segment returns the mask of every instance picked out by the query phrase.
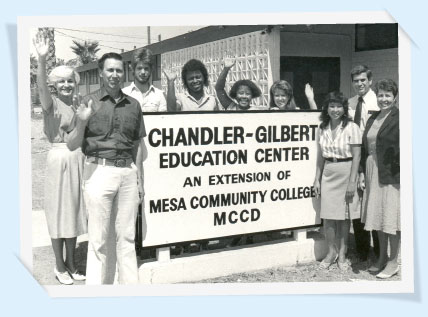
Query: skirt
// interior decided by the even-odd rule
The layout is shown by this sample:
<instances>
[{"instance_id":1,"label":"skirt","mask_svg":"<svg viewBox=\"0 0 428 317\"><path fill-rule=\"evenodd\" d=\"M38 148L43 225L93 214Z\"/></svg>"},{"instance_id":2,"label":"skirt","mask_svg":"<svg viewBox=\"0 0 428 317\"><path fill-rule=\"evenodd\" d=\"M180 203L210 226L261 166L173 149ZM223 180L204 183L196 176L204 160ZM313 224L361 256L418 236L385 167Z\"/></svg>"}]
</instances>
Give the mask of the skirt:
<instances>
[{"instance_id":1,"label":"skirt","mask_svg":"<svg viewBox=\"0 0 428 317\"><path fill-rule=\"evenodd\" d=\"M366 187L363 199L363 207L362 220L365 224L365 230L369 231L373 230L382 231L388 234L395 234L399 231L401 231L400 216L400 184L380 184L379 180L376 153L368 156L366 164L366 176L365 181Z\"/></svg>"},{"instance_id":2,"label":"skirt","mask_svg":"<svg viewBox=\"0 0 428 317\"><path fill-rule=\"evenodd\" d=\"M87 233L87 219L83 201L83 197L81 189L84 157L80 149L71 152L67 147L65 143L53 143L52 147L47 156L47 165L45 183L45 213L50 237L55 239L62 238L73 238L85 233Z\"/></svg>"},{"instance_id":3,"label":"skirt","mask_svg":"<svg viewBox=\"0 0 428 317\"><path fill-rule=\"evenodd\" d=\"M356 189L352 202L348 204L345 201L346 192L351 171L352 161L338 162L333 162L325 161L321 183L321 208L320 217L323 219L337 220L354 219L360 218L360 213L358 209L358 194Z\"/></svg>"}]
</instances>

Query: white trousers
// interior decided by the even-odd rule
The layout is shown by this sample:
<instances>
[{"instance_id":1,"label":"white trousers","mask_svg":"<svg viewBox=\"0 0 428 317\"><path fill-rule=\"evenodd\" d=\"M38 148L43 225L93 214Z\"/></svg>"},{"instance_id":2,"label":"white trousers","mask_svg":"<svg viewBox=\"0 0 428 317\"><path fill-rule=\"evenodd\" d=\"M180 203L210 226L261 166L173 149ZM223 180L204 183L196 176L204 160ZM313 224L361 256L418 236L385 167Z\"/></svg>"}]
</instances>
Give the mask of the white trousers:
<instances>
[{"instance_id":1,"label":"white trousers","mask_svg":"<svg viewBox=\"0 0 428 317\"><path fill-rule=\"evenodd\" d=\"M113 284L116 270L118 274L117 281L121 284L138 284L138 270L135 246L135 227L138 205L137 167L133 164L129 167L106 166L85 162L83 190L88 217L88 249L86 279L86 285Z\"/></svg>"}]
</instances>

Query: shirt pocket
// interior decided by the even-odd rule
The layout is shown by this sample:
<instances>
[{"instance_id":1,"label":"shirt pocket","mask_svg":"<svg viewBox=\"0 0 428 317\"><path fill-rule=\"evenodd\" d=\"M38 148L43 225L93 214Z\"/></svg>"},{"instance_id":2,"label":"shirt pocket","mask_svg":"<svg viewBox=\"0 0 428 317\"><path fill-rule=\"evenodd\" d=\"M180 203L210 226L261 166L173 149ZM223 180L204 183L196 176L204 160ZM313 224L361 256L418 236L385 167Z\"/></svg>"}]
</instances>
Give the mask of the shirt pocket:
<instances>
[{"instance_id":1,"label":"shirt pocket","mask_svg":"<svg viewBox=\"0 0 428 317\"><path fill-rule=\"evenodd\" d=\"M89 130L92 135L102 135L107 134L110 129L110 116L107 114L96 114L91 118L89 122L88 127Z\"/></svg>"},{"instance_id":2,"label":"shirt pocket","mask_svg":"<svg viewBox=\"0 0 428 317\"><path fill-rule=\"evenodd\" d=\"M123 118L122 129L124 133L132 139L134 138L135 133L138 129L137 125L138 119L137 115L128 115Z\"/></svg>"}]
</instances>

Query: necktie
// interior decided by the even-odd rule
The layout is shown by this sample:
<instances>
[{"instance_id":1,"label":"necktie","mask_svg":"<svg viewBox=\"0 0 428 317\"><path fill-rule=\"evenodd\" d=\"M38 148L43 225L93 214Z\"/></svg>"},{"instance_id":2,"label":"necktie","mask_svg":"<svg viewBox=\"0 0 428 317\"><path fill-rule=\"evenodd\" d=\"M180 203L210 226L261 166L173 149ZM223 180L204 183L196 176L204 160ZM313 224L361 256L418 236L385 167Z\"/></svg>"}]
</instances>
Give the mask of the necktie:
<instances>
[{"instance_id":1,"label":"necktie","mask_svg":"<svg viewBox=\"0 0 428 317\"><path fill-rule=\"evenodd\" d=\"M361 96L358 98L358 102L357 104L355 113L354 118L354 123L356 123L359 127L361 122L361 116L362 108L363 98Z\"/></svg>"}]
</instances>

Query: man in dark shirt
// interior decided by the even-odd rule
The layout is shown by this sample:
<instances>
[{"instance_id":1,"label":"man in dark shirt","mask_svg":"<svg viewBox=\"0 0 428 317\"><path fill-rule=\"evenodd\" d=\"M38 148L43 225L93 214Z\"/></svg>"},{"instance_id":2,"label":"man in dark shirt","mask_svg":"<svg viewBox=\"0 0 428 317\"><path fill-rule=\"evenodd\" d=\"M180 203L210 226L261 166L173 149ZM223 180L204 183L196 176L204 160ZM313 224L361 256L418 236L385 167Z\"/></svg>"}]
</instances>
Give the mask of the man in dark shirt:
<instances>
[{"instance_id":1,"label":"man in dark shirt","mask_svg":"<svg viewBox=\"0 0 428 317\"><path fill-rule=\"evenodd\" d=\"M86 157L83 175L83 191L88 217L88 240L87 279L86 284L113 284L115 277L115 272L118 271L118 283L123 284L133 284L138 283L138 269L134 242L135 232L135 223L138 205L143 197L142 163L147 151L143 139L146 135L141 109L138 101L122 93L121 84L124 74L124 66L121 55L114 53L107 53L102 56L98 63L100 76L102 81L102 88L84 97L82 102L76 112L76 126L69 135L68 146L71 151L81 146Z\"/></svg>"}]
</instances>

